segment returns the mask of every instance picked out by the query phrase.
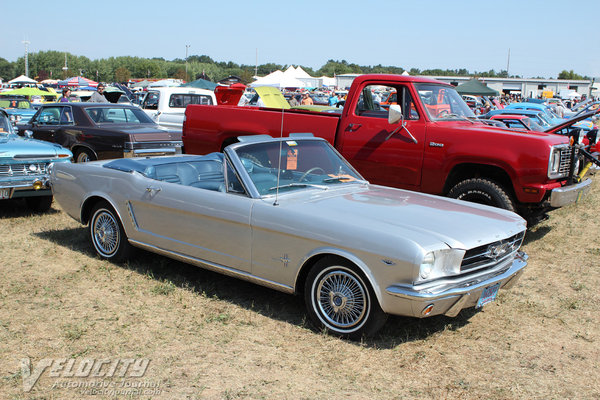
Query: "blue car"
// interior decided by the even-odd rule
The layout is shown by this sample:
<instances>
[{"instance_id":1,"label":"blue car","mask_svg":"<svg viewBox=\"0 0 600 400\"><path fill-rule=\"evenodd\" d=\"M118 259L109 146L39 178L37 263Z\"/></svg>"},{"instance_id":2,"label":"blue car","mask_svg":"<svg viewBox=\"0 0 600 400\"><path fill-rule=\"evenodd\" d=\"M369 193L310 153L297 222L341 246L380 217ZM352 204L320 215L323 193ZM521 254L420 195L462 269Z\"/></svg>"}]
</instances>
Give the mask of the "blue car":
<instances>
[{"instance_id":1,"label":"blue car","mask_svg":"<svg viewBox=\"0 0 600 400\"><path fill-rule=\"evenodd\" d=\"M505 109L516 109L537 111L541 111L546 117L550 121L551 125L558 125L566 120L555 115L552 111L547 105L538 103L513 103L506 106Z\"/></svg>"},{"instance_id":2,"label":"blue car","mask_svg":"<svg viewBox=\"0 0 600 400\"><path fill-rule=\"evenodd\" d=\"M49 183L49 166L53 163L71 162L72 154L69 150L55 144L28 138L24 138L17 135L6 111L0 109L0 200L19 198L24 198L28 206L35 211L42 212L50 208L52 201L52 193Z\"/></svg>"},{"instance_id":3,"label":"blue car","mask_svg":"<svg viewBox=\"0 0 600 400\"><path fill-rule=\"evenodd\" d=\"M545 129L550 127L554 125L548 119L544 113L538 110L515 109L517 108L510 109L506 107L504 109L492 110L485 114L478 116L478 118L483 119L488 119L495 115L503 114L518 115L524 115L530 118L539 125Z\"/></svg>"},{"instance_id":4,"label":"blue car","mask_svg":"<svg viewBox=\"0 0 600 400\"><path fill-rule=\"evenodd\" d=\"M27 123L33 116L37 111L31 104L27 99L18 97L6 96L0 96L0 108L4 109L8 115L11 122L14 126L18 123Z\"/></svg>"}]
</instances>

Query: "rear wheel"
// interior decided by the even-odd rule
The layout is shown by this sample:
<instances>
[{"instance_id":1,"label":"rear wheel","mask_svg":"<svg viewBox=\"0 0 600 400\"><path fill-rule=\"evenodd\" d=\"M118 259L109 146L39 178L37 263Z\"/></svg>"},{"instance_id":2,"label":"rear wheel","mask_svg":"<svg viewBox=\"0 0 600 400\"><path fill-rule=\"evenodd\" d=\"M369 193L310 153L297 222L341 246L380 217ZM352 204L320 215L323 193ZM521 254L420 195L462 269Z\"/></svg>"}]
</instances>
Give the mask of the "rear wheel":
<instances>
[{"instance_id":1,"label":"rear wheel","mask_svg":"<svg viewBox=\"0 0 600 400\"><path fill-rule=\"evenodd\" d=\"M85 162L92 161L96 160L96 158L92 151L88 149L84 148L77 150L75 156L75 162L80 163Z\"/></svg>"},{"instance_id":2,"label":"rear wheel","mask_svg":"<svg viewBox=\"0 0 600 400\"><path fill-rule=\"evenodd\" d=\"M49 210L52 204L53 196L49 195L50 196L41 196L29 197L25 198L26 203L28 207L32 210L36 212L45 212Z\"/></svg>"},{"instance_id":3,"label":"rear wheel","mask_svg":"<svg viewBox=\"0 0 600 400\"><path fill-rule=\"evenodd\" d=\"M473 178L461 182L454 186L448 193L448 197L471 202L493 206L511 211L515 211L515 206L513 201L507 190L497 183L491 180L484 178Z\"/></svg>"},{"instance_id":4,"label":"rear wheel","mask_svg":"<svg viewBox=\"0 0 600 400\"><path fill-rule=\"evenodd\" d=\"M346 260L333 256L324 258L315 264L308 275L305 287L305 300L309 316L316 326L337 335L357 339L363 335L370 336L376 333L384 324L388 316L383 312L371 287L356 266Z\"/></svg>"},{"instance_id":5,"label":"rear wheel","mask_svg":"<svg viewBox=\"0 0 600 400\"><path fill-rule=\"evenodd\" d=\"M131 252L131 246L128 242L127 237L117 214L108 202L102 201L93 207L89 224L89 232L92 243L96 251L101 258L116 262L121 262L128 258Z\"/></svg>"}]
</instances>

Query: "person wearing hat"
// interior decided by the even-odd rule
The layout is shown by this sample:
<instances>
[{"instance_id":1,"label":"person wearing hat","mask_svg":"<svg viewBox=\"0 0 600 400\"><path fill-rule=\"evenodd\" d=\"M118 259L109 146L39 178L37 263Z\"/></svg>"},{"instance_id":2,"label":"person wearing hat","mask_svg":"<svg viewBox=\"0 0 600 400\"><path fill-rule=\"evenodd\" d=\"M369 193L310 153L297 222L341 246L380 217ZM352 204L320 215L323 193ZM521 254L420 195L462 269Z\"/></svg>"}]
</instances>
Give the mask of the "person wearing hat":
<instances>
[{"instance_id":1,"label":"person wearing hat","mask_svg":"<svg viewBox=\"0 0 600 400\"><path fill-rule=\"evenodd\" d=\"M92 95L88 101L89 102L107 103L108 101L104 95L103 93L104 93L105 86L103 83L99 83L97 87L97 91L92 93Z\"/></svg>"},{"instance_id":2,"label":"person wearing hat","mask_svg":"<svg viewBox=\"0 0 600 400\"><path fill-rule=\"evenodd\" d=\"M62 89L62 96L59 101L60 102L68 102L70 101L71 89L67 87L66 87Z\"/></svg>"},{"instance_id":3,"label":"person wearing hat","mask_svg":"<svg viewBox=\"0 0 600 400\"><path fill-rule=\"evenodd\" d=\"M301 105L312 105L314 104L312 98L309 97L309 93L308 92L304 92L302 95Z\"/></svg>"}]
</instances>

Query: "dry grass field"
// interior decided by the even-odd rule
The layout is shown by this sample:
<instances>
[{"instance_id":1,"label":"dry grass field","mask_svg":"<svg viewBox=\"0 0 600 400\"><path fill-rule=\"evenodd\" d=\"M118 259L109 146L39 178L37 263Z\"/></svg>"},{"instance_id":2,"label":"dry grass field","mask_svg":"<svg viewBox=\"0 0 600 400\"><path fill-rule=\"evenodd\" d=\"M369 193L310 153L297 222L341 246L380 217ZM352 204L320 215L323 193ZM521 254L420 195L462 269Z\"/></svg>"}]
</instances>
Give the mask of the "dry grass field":
<instances>
[{"instance_id":1,"label":"dry grass field","mask_svg":"<svg viewBox=\"0 0 600 400\"><path fill-rule=\"evenodd\" d=\"M465 310L456 318L438 317L422 320L392 317L379 336L360 342L349 342L311 330L300 299L144 252L127 265L116 265L97 258L88 240L86 230L53 205L52 211L43 215L31 215L19 201L3 202L0 211L0 394L1 399L55 399L112 398L110 394L88 396L76 388L52 387L57 380L46 371L30 392L23 390L20 360L29 356L33 365L44 358L91 359L146 358L151 360L143 380L159 387L159 395L121 395L117 398L215 399L600 399L600 184L597 176L590 195L579 204L553 212L549 219L528 230L524 247L531 261L519 283L481 311Z\"/></svg>"}]
</instances>

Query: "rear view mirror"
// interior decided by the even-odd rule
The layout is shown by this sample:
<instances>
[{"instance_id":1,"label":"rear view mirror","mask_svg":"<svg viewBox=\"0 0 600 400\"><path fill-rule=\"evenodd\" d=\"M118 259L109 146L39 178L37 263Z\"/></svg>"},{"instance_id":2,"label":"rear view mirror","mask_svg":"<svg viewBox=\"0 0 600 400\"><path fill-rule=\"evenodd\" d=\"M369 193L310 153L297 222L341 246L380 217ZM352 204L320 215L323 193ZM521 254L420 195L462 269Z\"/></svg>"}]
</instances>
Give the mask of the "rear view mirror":
<instances>
[{"instance_id":1,"label":"rear view mirror","mask_svg":"<svg viewBox=\"0 0 600 400\"><path fill-rule=\"evenodd\" d=\"M395 124L398 122L403 120L403 116L401 106L396 104L394 105L390 105L389 110L388 119L388 123L391 124Z\"/></svg>"}]
</instances>

